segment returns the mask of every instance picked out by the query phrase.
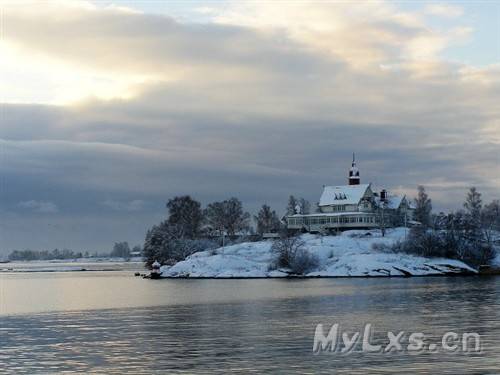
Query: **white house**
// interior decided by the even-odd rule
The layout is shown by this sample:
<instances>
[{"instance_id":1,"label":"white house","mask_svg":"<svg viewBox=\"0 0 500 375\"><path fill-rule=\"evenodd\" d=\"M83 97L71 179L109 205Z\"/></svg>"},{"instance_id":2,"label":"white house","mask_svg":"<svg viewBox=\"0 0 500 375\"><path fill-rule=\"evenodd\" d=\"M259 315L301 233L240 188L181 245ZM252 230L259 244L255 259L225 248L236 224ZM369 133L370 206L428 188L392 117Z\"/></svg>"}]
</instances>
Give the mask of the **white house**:
<instances>
[{"instance_id":1,"label":"white house","mask_svg":"<svg viewBox=\"0 0 500 375\"><path fill-rule=\"evenodd\" d=\"M390 194L384 189L377 193L373 191L371 184L360 184L360 176L353 153L353 160L349 172L348 185L334 186L324 186L318 205L318 212L311 214L306 214L299 212L286 217L287 227L292 230L303 230L311 232L321 232L351 229L366 229L379 227L382 223L386 226L400 225L404 218L411 219L412 209L406 197Z\"/></svg>"}]
</instances>

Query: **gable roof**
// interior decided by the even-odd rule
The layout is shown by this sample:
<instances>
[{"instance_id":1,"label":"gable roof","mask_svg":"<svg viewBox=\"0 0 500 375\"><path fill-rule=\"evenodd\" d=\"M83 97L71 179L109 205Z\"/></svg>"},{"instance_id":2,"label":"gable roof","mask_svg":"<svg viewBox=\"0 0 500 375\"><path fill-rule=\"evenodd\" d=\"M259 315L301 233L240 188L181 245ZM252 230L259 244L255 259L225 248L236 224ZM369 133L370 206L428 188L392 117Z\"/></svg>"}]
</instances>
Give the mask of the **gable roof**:
<instances>
[{"instance_id":1,"label":"gable roof","mask_svg":"<svg viewBox=\"0 0 500 375\"><path fill-rule=\"evenodd\" d=\"M370 184L361 184L359 185L353 185L331 186L325 186L319 202L319 206L341 205L350 204L358 204L365 194L367 190L370 186Z\"/></svg>"},{"instance_id":2,"label":"gable roof","mask_svg":"<svg viewBox=\"0 0 500 375\"><path fill-rule=\"evenodd\" d=\"M388 195L387 198L387 205L386 207L390 209L399 209L404 200L406 200L406 196L404 195ZM376 200L377 204L381 203L380 197L377 197Z\"/></svg>"}]
</instances>

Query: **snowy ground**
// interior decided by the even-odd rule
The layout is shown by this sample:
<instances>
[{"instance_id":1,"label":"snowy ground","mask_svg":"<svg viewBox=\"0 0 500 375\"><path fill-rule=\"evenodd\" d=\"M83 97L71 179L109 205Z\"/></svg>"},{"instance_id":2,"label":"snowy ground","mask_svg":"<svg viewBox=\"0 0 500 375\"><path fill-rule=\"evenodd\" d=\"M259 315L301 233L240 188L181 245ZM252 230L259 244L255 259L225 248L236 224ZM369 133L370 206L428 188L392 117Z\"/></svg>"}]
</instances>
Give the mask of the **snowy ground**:
<instances>
[{"instance_id":1,"label":"snowy ground","mask_svg":"<svg viewBox=\"0 0 500 375\"><path fill-rule=\"evenodd\" d=\"M438 275L468 271L477 272L460 261L441 258L426 258L388 252L376 251L371 248L374 243L383 243L390 244L405 237L405 228L397 228L388 231L385 237L381 237L379 231L347 231L338 236L321 236L306 234L302 236L308 250L319 257L320 264L317 270L306 275L310 277L359 276L387 276ZM199 252L172 266L162 266L162 277L212 277L217 278L240 277L284 277L288 276L287 270L269 271L269 265L273 259L273 255L270 250L272 244L271 240L251 243L244 243L214 250Z\"/></svg>"},{"instance_id":2,"label":"snowy ground","mask_svg":"<svg viewBox=\"0 0 500 375\"><path fill-rule=\"evenodd\" d=\"M110 271L133 270L144 270L144 264L141 257L133 257L128 260L121 258L100 257L102 258L84 258L61 260L31 261L14 261L7 263L0 263L0 273L21 272L60 272L83 271Z\"/></svg>"}]
</instances>

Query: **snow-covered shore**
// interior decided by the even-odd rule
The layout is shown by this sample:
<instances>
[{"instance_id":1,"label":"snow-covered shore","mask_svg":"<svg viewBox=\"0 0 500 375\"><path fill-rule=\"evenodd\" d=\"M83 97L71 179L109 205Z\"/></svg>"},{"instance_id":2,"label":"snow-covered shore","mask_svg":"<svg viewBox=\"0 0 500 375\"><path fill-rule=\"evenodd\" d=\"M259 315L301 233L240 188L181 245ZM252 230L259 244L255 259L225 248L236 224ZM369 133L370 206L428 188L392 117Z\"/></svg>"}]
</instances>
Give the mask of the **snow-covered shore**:
<instances>
[{"instance_id":1,"label":"snow-covered shore","mask_svg":"<svg viewBox=\"0 0 500 375\"><path fill-rule=\"evenodd\" d=\"M336 236L319 236L305 233L302 237L308 251L319 256L319 265L317 269L305 275L307 277L326 277L411 276L436 275L471 273L477 272L462 262L455 260L443 258L427 258L409 255L374 250L371 246L375 243L391 244L405 236L405 228L388 229L385 237L381 237L380 231L348 231ZM172 266L162 266L162 277L219 278L247 278L286 277L290 275L286 270L269 270L269 266L272 262L274 257L271 251L272 241L263 241L259 242L249 242L196 253Z\"/></svg>"},{"instance_id":2,"label":"snow-covered shore","mask_svg":"<svg viewBox=\"0 0 500 375\"><path fill-rule=\"evenodd\" d=\"M92 271L111 271L134 270L144 270L144 264L141 257L134 257L130 259L103 257L101 258L84 258L61 260L46 260L24 261L14 261L6 263L0 263L0 273L33 272L69 272Z\"/></svg>"}]
</instances>

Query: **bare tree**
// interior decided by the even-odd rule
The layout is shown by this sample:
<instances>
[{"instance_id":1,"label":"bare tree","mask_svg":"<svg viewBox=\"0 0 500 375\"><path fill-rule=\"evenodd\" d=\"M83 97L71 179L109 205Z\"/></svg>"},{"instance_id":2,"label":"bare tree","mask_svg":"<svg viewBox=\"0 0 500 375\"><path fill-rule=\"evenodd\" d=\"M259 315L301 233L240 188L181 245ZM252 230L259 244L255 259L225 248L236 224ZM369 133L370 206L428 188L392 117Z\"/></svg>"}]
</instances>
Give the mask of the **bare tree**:
<instances>
[{"instance_id":1,"label":"bare tree","mask_svg":"<svg viewBox=\"0 0 500 375\"><path fill-rule=\"evenodd\" d=\"M415 198L415 212L414 216L416 221L420 222L423 228L430 228L431 224L432 201L428 196L425 190L424 186L418 186L418 191L417 198Z\"/></svg>"},{"instance_id":2,"label":"bare tree","mask_svg":"<svg viewBox=\"0 0 500 375\"><path fill-rule=\"evenodd\" d=\"M296 207L298 203L297 199L292 195L290 195L289 198L287 206L286 214L289 215L294 215L296 212Z\"/></svg>"},{"instance_id":3,"label":"bare tree","mask_svg":"<svg viewBox=\"0 0 500 375\"><path fill-rule=\"evenodd\" d=\"M232 237L238 232L243 230L247 230L249 226L250 214L244 211L241 201L236 198L232 198L221 202L213 202L208 205L205 211L206 223L215 230L219 231L221 235L225 232Z\"/></svg>"},{"instance_id":4,"label":"bare tree","mask_svg":"<svg viewBox=\"0 0 500 375\"><path fill-rule=\"evenodd\" d=\"M271 249L275 256L276 257L274 267L285 267L291 269L292 272L296 274L304 274L311 271L318 266L319 262L318 257L309 253L305 248L305 243L299 236L294 236L290 237L283 237L274 242Z\"/></svg>"},{"instance_id":5,"label":"bare tree","mask_svg":"<svg viewBox=\"0 0 500 375\"><path fill-rule=\"evenodd\" d=\"M280 221L275 211L271 210L270 206L264 204L258 213L259 214L253 217L257 225L257 233L261 234L268 232L273 232L275 233L279 231L280 227Z\"/></svg>"}]
</instances>

